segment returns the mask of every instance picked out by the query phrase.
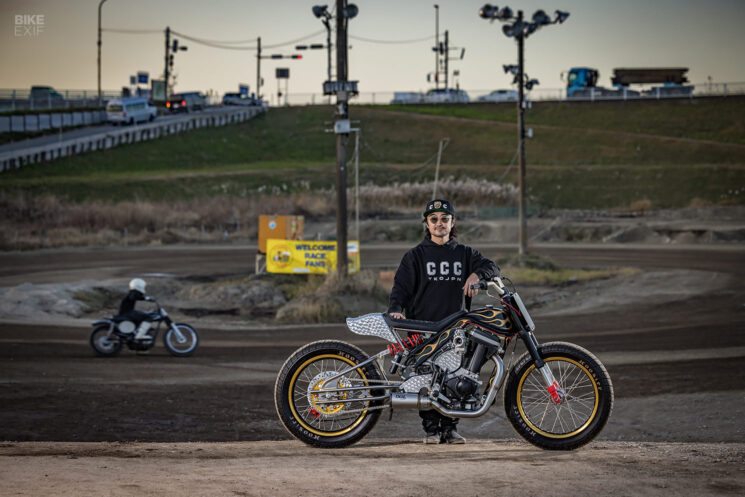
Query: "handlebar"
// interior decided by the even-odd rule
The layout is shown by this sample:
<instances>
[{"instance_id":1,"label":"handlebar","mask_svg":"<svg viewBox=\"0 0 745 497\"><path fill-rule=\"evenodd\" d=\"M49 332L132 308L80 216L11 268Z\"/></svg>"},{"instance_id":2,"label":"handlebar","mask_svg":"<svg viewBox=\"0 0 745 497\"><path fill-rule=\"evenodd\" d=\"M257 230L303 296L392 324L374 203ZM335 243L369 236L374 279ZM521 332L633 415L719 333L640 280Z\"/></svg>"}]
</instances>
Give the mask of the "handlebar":
<instances>
[{"instance_id":1,"label":"handlebar","mask_svg":"<svg viewBox=\"0 0 745 497\"><path fill-rule=\"evenodd\" d=\"M497 276L490 280L481 280L477 283L470 286L471 289L481 289L485 290L494 289L500 296L504 296L507 292L507 290L502 281L501 276Z\"/></svg>"}]
</instances>

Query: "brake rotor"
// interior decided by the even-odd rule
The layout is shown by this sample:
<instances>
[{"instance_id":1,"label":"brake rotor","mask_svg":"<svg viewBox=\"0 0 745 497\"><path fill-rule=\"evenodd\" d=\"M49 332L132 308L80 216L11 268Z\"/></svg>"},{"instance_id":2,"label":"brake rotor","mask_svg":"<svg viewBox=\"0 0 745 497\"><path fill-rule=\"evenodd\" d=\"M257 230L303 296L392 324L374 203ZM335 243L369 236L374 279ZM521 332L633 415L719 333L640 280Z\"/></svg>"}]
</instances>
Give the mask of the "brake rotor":
<instances>
[{"instance_id":1,"label":"brake rotor","mask_svg":"<svg viewBox=\"0 0 745 497\"><path fill-rule=\"evenodd\" d=\"M342 400L347 400L347 392L334 392L318 393L322 388L329 390L335 388L346 388L352 385L346 378L341 377L334 381L323 386L324 382L328 379L337 376L339 372L330 371L326 371L317 375L310 381L307 392L307 396L313 408L317 413L325 415L332 415L337 413L344 409L348 404L344 403L333 404L329 403L320 403L317 401Z\"/></svg>"}]
</instances>

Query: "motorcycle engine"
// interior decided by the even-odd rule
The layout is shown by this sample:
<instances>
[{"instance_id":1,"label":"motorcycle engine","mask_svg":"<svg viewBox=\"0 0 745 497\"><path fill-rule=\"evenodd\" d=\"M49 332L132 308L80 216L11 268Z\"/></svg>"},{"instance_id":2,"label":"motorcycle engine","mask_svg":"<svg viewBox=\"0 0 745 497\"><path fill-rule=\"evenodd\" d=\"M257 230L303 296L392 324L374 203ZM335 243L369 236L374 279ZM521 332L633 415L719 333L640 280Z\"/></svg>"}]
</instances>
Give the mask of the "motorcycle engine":
<instances>
[{"instance_id":1,"label":"motorcycle engine","mask_svg":"<svg viewBox=\"0 0 745 497\"><path fill-rule=\"evenodd\" d=\"M423 388L427 388L433 396L452 407L457 406L461 408L478 403L477 392L482 383L479 379L479 371L490 355L484 346L469 342L463 329L455 329L451 340L430 360L421 365L414 374L404 375L406 380L401 386L404 391L411 392L418 392Z\"/></svg>"}]
</instances>

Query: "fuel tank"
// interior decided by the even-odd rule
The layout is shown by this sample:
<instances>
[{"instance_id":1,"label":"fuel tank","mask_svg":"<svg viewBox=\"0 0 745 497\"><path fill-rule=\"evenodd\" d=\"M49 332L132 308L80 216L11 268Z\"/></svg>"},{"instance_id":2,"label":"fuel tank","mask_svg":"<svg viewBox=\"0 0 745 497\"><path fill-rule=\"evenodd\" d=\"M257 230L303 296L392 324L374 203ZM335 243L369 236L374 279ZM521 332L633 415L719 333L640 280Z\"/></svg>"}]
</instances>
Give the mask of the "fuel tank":
<instances>
[{"instance_id":1,"label":"fuel tank","mask_svg":"<svg viewBox=\"0 0 745 497\"><path fill-rule=\"evenodd\" d=\"M506 336L513 336L517 331L506 312L502 309L490 307L485 307L468 313L461 319L475 324L482 328L499 335Z\"/></svg>"}]
</instances>

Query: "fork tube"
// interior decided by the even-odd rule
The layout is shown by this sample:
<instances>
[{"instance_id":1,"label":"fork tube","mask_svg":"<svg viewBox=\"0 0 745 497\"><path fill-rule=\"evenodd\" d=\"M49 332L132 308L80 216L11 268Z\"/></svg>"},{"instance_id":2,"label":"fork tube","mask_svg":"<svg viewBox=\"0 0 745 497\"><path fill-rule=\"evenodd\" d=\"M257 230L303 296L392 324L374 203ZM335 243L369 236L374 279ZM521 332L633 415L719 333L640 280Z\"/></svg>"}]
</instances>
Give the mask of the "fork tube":
<instances>
[{"instance_id":1,"label":"fork tube","mask_svg":"<svg viewBox=\"0 0 745 497\"><path fill-rule=\"evenodd\" d=\"M529 332L521 328L519 334L535 363L536 367L540 369L544 367L544 362L541 357L538 351L538 346L537 341L533 335Z\"/></svg>"}]
</instances>

